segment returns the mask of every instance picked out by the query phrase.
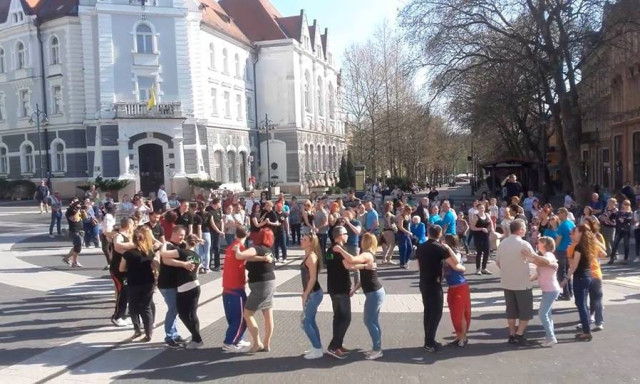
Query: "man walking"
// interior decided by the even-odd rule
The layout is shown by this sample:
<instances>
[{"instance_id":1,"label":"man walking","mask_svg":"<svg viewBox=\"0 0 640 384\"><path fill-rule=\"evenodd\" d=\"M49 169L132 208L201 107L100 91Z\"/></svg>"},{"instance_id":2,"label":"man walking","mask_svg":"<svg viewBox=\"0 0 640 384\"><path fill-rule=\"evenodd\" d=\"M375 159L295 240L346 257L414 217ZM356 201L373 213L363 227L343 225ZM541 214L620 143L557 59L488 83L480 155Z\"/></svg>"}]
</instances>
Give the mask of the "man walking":
<instances>
[{"instance_id":1,"label":"man walking","mask_svg":"<svg viewBox=\"0 0 640 384\"><path fill-rule=\"evenodd\" d=\"M558 216L560 223L556 230L557 234L556 241L556 257L558 261L557 278L559 282L563 281L567 275L569 267L567 251L571 243L570 234L576 226L568 217L569 211L563 207L558 210ZM572 283L570 282L564 286L562 294L557 298L560 300L566 301L570 300L573 295Z\"/></svg>"},{"instance_id":2,"label":"man walking","mask_svg":"<svg viewBox=\"0 0 640 384\"><path fill-rule=\"evenodd\" d=\"M445 235L450 235L457 236L456 229L456 216L451 207L449 200L443 200L442 205L443 218L442 221L442 230Z\"/></svg>"},{"instance_id":3,"label":"man walking","mask_svg":"<svg viewBox=\"0 0 640 384\"><path fill-rule=\"evenodd\" d=\"M211 244L210 256L212 256L214 265L212 269L216 272L220 272L220 237L225 235L225 231L223 217L223 215L219 198L212 198L210 205L205 210L211 213L212 219Z\"/></svg>"},{"instance_id":4,"label":"man walking","mask_svg":"<svg viewBox=\"0 0 640 384\"><path fill-rule=\"evenodd\" d=\"M517 219L510 223L510 236L503 240L498 247L496 265L501 269L501 285L504 292L509 334L508 343L518 345L526 345L526 340L524 333L526 328L533 315L533 305L532 284L530 280L529 267L522 253L524 249L526 254L535 253L531 245L523 239L526 233L526 225L524 220ZM519 322L516 329L516 318Z\"/></svg>"},{"instance_id":5,"label":"man walking","mask_svg":"<svg viewBox=\"0 0 640 384\"><path fill-rule=\"evenodd\" d=\"M350 297L351 283L349 272L343 264L343 257L341 253L333 251L333 245L343 247L348 238L348 231L342 226L337 226L333 228L332 235L333 243L326 253L327 281L328 292L332 302L333 314L333 336L326 353L338 359L345 359L347 352L343 346L344 337L349 327L351 320L351 306Z\"/></svg>"},{"instance_id":6,"label":"man walking","mask_svg":"<svg viewBox=\"0 0 640 384\"><path fill-rule=\"evenodd\" d=\"M433 225L428 227L428 240L419 246L416 252L419 268L419 285L424 307L424 314L423 321L425 336L424 349L429 352L437 352L441 345L435 341L437 329L442 316L443 308L442 273L443 262L445 262L453 269L460 272L465 272L465 267L458 262L452 249L446 245L441 244L439 241L442 234L442 228L438 225Z\"/></svg>"},{"instance_id":7,"label":"man walking","mask_svg":"<svg viewBox=\"0 0 640 384\"><path fill-rule=\"evenodd\" d=\"M39 204L40 214L48 213L48 208L47 199L50 195L50 191L47 185L45 180L41 180L40 185L36 186L35 194L34 198L38 201Z\"/></svg>"},{"instance_id":8,"label":"man walking","mask_svg":"<svg viewBox=\"0 0 640 384\"><path fill-rule=\"evenodd\" d=\"M49 237L52 238L54 237L53 233L54 225L56 225L57 231L57 235L61 237L61 231L62 203L58 192L57 191L49 197L49 200L51 208L51 218L49 232Z\"/></svg>"}]
</instances>

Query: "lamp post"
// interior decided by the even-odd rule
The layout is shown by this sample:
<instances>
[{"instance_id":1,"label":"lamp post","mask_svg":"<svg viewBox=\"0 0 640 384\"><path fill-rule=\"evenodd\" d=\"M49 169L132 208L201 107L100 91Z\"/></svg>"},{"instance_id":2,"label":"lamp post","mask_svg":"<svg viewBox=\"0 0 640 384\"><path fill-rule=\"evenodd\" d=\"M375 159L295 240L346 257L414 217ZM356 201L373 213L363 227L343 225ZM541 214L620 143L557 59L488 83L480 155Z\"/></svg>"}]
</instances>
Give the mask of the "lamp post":
<instances>
[{"instance_id":1,"label":"lamp post","mask_svg":"<svg viewBox=\"0 0 640 384\"><path fill-rule=\"evenodd\" d=\"M37 129L38 141L39 157L40 175L40 179L44 181L43 172L43 161L41 139L41 134L40 130L41 124L44 125L48 124L48 118L45 111L41 111L38 104L36 104L36 111L30 115L29 124L36 124Z\"/></svg>"},{"instance_id":2,"label":"lamp post","mask_svg":"<svg viewBox=\"0 0 640 384\"><path fill-rule=\"evenodd\" d=\"M268 114L265 114L265 119L262 125L260 125L259 130L265 132L267 136L266 147L267 145L267 174L268 180L267 184L268 188L267 195L268 199L271 199L271 174L270 151L270 147L269 142L270 138L269 136L270 132L275 130L275 124L268 118Z\"/></svg>"}]
</instances>

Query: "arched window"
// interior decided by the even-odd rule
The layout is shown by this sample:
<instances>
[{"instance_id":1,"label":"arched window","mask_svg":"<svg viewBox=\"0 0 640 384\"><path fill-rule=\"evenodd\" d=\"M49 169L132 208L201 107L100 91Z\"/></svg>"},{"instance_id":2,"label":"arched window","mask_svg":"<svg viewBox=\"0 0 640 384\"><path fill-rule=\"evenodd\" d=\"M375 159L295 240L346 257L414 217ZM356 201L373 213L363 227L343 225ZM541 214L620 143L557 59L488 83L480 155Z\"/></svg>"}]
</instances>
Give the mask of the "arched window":
<instances>
[{"instance_id":1,"label":"arched window","mask_svg":"<svg viewBox=\"0 0 640 384\"><path fill-rule=\"evenodd\" d=\"M22 173L31 173L31 174L35 173L35 156L34 149L33 145L29 142L23 142L20 148L21 170Z\"/></svg>"},{"instance_id":2,"label":"arched window","mask_svg":"<svg viewBox=\"0 0 640 384\"><path fill-rule=\"evenodd\" d=\"M329 84L328 91L328 99L329 107L328 105L330 119L335 119L335 98L333 86L330 82Z\"/></svg>"},{"instance_id":3,"label":"arched window","mask_svg":"<svg viewBox=\"0 0 640 384\"><path fill-rule=\"evenodd\" d=\"M322 148L322 170L325 171L327 170L327 159L326 148L324 145Z\"/></svg>"},{"instance_id":4,"label":"arched window","mask_svg":"<svg viewBox=\"0 0 640 384\"><path fill-rule=\"evenodd\" d=\"M22 42L18 42L16 46L16 69L22 69L26 67L26 56L25 47L23 43Z\"/></svg>"},{"instance_id":5,"label":"arched window","mask_svg":"<svg viewBox=\"0 0 640 384\"><path fill-rule=\"evenodd\" d=\"M2 144L1 146L0 144L0 174L8 174L9 172L9 164L8 153L8 149L6 145Z\"/></svg>"},{"instance_id":6,"label":"arched window","mask_svg":"<svg viewBox=\"0 0 640 384\"><path fill-rule=\"evenodd\" d=\"M241 72L240 65L240 59L238 54L235 54L234 59L235 71L235 75L236 77L240 77Z\"/></svg>"},{"instance_id":7,"label":"arched window","mask_svg":"<svg viewBox=\"0 0 640 384\"><path fill-rule=\"evenodd\" d=\"M53 36L50 43L50 63L51 65L55 65L60 63L60 52L59 41L57 37Z\"/></svg>"},{"instance_id":8,"label":"arched window","mask_svg":"<svg viewBox=\"0 0 640 384\"><path fill-rule=\"evenodd\" d=\"M139 53L150 54L155 52L154 47L153 32L149 24L142 23L137 26L136 31L136 52Z\"/></svg>"},{"instance_id":9,"label":"arched window","mask_svg":"<svg viewBox=\"0 0 640 384\"><path fill-rule=\"evenodd\" d=\"M223 156L221 151L219 150L218 150L214 152L214 170L213 174L214 174L215 181L222 182L222 166Z\"/></svg>"},{"instance_id":10,"label":"arched window","mask_svg":"<svg viewBox=\"0 0 640 384\"><path fill-rule=\"evenodd\" d=\"M309 171L313 172L314 171L316 170L315 166L315 162L314 149L313 145L311 145L309 151L310 158L309 165Z\"/></svg>"},{"instance_id":11,"label":"arched window","mask_svg":"<svg viewBox=\"0 0 640 384\"><path fill-rule=\"evenodd\" d=\"M226 48L224 48L223 51L223 72L225 73L229 73L228 62L228 52Z\"/></svg>"},{"instance_id":12,"label":"arched window","mask_svg":"<svg viewBox=\"0 0 640 384\"><path fill-rule=\"evenodd\" d=\"M323 85L322 80L319 76L317 84L317 92L316 90L317 98L318 112L320 116L324 116L324 110L323 89Z\"/></svg>"},{"instance_id":13,"label":"arched window","mask_svg":"<svg viewBox=\"0 0 640 384\"><path fill-rule=\"evenodd\" d=\"M305 72L304 94L304 99L305 111L310 113L311 111L311 96L310 92L311 82L310 75L308 71Z\"/></svg>"},{"instance_id":14,"label":"arched window","mask_svg":"<svg viewBox=\"0 0 640 384\"><path fill-rule=\"evenodd\" d=\"M235 163L236 156L235 152L231 151L228 151L227 155L228 169L228 181L231 182L237 182L237 179Z\"/></svg>"},{"instance_id":15,"label":"arched window","mask_svg":"<svg viewBox=\"0 0 640 384\"><path fill-rule=\"evenodd\" d=\"M309 156L309 148L308 144L305 144L304 148L305 154L305 159L304 157L305 164L305 168L307 172L310 171Z\"/></svg>"},{"instance_id":16,"label":"arched window","mask_svg":"<svg viewBox=\"0 0 640 384\"><path fill-rule=\"evenodd\" d=\"M212 69L216 69L215 60L216 59L215 54L215 47L213 43L210 43L209 46L209 52L210 68Z\"/></svg>"},{"instance_id":17,"label":"arched window","mask_svg":"<svg viewBox=\"0 0 640 384\"><path fill-rule=\"evenodd\" d=\"M0 48L0 73L4 73L6 71L5 66L5 53L3 48Z\"/></svg>"},{"instance_id":18,"label":"arched window","mask_svg":"<svg viewBox=\"0 0 640 384\"><path fill-rule=\"evenodd\" d=\"M51 163L53 172L66 172L66 164L65 145L63 141L59 139L57 139L52 142L51 147Z\"/></svg>"}]
</instances>

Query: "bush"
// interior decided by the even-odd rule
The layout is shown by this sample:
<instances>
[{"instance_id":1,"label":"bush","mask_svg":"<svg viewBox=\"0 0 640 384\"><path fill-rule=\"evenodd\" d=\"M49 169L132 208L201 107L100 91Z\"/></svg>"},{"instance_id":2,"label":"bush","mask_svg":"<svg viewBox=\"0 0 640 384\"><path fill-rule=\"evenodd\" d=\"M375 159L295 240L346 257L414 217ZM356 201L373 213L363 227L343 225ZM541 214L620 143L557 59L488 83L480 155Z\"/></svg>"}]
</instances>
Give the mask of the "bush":
<instances>
[{"instance_id":1,"label":"bush","mask_svg":"<svg viewBox=\"0 0 640 384\"><path fill-rule=\"evenodd\" d=\"M76 187L84 192L90 189L90 185L95 185L97 189L104 192L111 191L118 191L125 188L130 184L130 180L105 179L102 178L102 176L97 176L95 180L87 185L81 185Z\"/></svg>"},{"instance_id":2,"label":"bush","mask_svg":"<svg viewBox=\"0 0 640 384\"><path fill-rule=\"evenodd\" d=\"M213 180L207 180L197 179L187 178L187 179L189 186L194 187L208 189L212 189L216 190L220 187L221 183Z\"/></svg>"},{"instance_id":3,"label":"bush","mask_svg":"<svg viewBox=\"0 0 640 384\"><path fill-rule=\"evenodd\" d=\"M342 194L342 188L341 188L338 186L329 186L327 192L330 195L338 195Z\"/></svg>"},{"instance_id":4,"label":"bush","mask_svg":"<svg viewBox=\"0 0 640 384\"><path fill-rule=\"evenodd\" d=\"M392 177L386 179L385 183L391 188L395 186L399 187L402 191L408 192L411 191L411 187L412 185L415 181L411 179L408 177Z\"/></svg>"},{"instance_id":5,"label":"bush","mask_svg":"<svg viewBox=\"0 0 640 384\"><path fill-rule=\"evenodd\" d=\"M35 183L29 180L13 180L8 183L9 187L9 197L13 199L32 199L35 193L36 187Z\"/></svg>"},{"instance_id":6,"label":"bush","mask_svg":"<svg viewBox=\"0 0 640 384\"><path fill-rule=\"evenodd\" d=\"M10 182L3 178L1 179L0 180L0 199L5 199L9 197L10 195Z\"/></svg>"}]
</instances>

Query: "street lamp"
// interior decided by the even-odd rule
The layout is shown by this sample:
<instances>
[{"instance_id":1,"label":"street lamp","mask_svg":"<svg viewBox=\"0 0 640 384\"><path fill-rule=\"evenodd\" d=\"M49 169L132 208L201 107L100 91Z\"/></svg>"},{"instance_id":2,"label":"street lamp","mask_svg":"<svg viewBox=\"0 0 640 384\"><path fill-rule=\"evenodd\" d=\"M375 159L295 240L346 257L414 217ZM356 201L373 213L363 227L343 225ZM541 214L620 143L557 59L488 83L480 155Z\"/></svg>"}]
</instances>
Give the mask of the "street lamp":
<instances>
[{"instance_id":1,"label":"street lamp","mask_svg":"<svg viewBox=\"0 0 640 384\"><path fill-rule=\"evenodd\" d=\"M259 127L259 131L263 131L267 136L267 142L266 140L267 148L267 174L268 180L267 184L268 188L267 195L268 199L271 199L271 174L270 151L270 147L269 142L270 138L269 133L275 130L275 124L268 118L268 114L265 114L265 119Z\"/></svg>"},{"instance_id":2,"label":"street lamp","mask_svg":"<svg viewBox=\"0 0 640 384\"><path fill-rule=\"evenodd\" d=\"M29 123L33 125L35 123L37 127L38 140L40 171L40 179L44 181L43 172L43 161L41 139L41 134L40 129L41 125L48 125L48 118L45 111L40 110L38 104L36 104L36 111L30 115Z\"/></svg>"}]
</instances>

